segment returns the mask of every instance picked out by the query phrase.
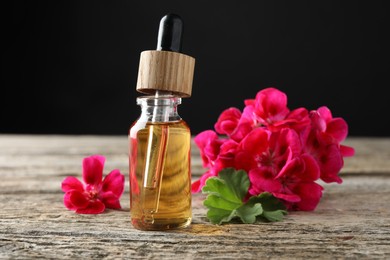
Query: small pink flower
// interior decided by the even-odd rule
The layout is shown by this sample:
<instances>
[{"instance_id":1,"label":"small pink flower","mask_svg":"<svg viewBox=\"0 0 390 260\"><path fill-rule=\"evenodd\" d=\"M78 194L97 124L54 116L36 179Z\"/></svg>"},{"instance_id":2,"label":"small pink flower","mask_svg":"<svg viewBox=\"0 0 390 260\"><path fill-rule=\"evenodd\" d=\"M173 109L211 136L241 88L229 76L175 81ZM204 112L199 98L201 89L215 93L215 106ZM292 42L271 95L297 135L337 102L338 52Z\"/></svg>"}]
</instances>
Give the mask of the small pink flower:
<instances>
[{"instance_id":1,"label":"small pink flower","mask_svg":"<svg viewBox=\"0 0 390 260\"><path fill-rule=\"evenodd\" d=\"M241 117L241 111L238 109L233 107L223 111L219 117L217 122L214 127L217 133L226 135L230 136L234 131L236 128Z\"/></svg>"},{"instance_id":2,"label":"small pink flower","mask_svg":"<svg viewBox=\"0 0 390 260\"><path fill-rule=\"evenodd\" d=\"M239 142L256 127L258 123L256 114L254 112L254 106L250 105L249 105L244 108L244 109L242 114L234 131L230 134L230 138L236 141L237 142Z\"/></svg>"},{"instance_id":3,"label":"small pink flower","mask_svg":"<svg viewBox=\"0 0 390 260\"><path fill-rule=\"evenodd\" d=\"M103 169L105 161L105 157L100 155L94 155L83 159L83 172L82 172L84 183L83 183L76 178L71 176L67 177L62 183L62 189L65 193L64 198L64 204L69 210L73 210L77 213L82 214L98 214L104 212L105 208L120 209L121 207L119 200L124 190L124 175L122 175L118 169L111 171L102 182Z\"/></svg>"},{"instance_id":4,"label":"small pink flower","mask_svg":"<svg viewBox=\"0 0 390 260\"><path fill-rule=\"evenodd\" d=\"M200 149L200 152L204 168L205 167L211 167L210 171L206 173L197 181L192 184L192 192L199 192L204 185L206 180L210 177L217 176L218 172L223 169L230 167L234 167L235 152L238 144L234 140L224 139L219 139L217 134L213 130L208 130L198 134L194 140Z\"/></svg>"},{"instance_id":5,"label":"small pink flower","mask_svg":"<svg viewBox=\"0 0 390 260\"><path fill-rule=\"evenodd\" d=\"M214 163L214 167L217 172L225 168L234 167L234 164L236 152L238 145L234 140L223 140L223 142L221 146L220 147L220 151Z\"/></svg>"},{"instance_id":6,"label":"small pink flower","mask_svg":"<svg viewBox=\"0 0 390 260\"><path fill-rule=\"evenodd\" d=\"M316 183L316 182L320 176L320 171L317 163L310 155L304 154L299 157L295 158L288 166L281 170L276 178L281 182L283 187L280 193L275 196L283 199L283 194L295 194L300 200L293 203L288 203L289 199L286 199L286 204L289 209L310 211L315 209L322 196L323 187Z\"/></svg>"},{"instance_id":7,"label":"small pink flower","mask_svg":"<svg viewBox=\"0 0 390 260\"><path fill-rule=\"evenodd\" d=\"M218 139L218 135L213 131L211 130L207 130L205 131L200 133L196 136L194 140L197 145L200 149L200 152L203 164L203 167L210 167L214 165L214 161L215 161L218 155L220 150L220 146L222 145L222 141Z\"/></svg>"},{"instance_id":8,"label":"small pink flower","mask_svg":"<svg viewBox=\"0 0 390 260\"><path fill-rule=\"evenodd\" d=\"M273 162L268 160L269 154L267 153L269 145L269 132L261 128L256 128L247 135L240 143L237 149L235 160L235 165L236 169L243 169L248 172L254 168L260 167L263 165L269 166L269 164ZM265 162L265 164L261 163Z\"/></svg>"},{"instance_id":9,"label":"small pink flower","mask_svg":"<svg viewBox=\"0 0 390 260\"><path fill-rule=\"evenodd\" d=\"M255 113L259 118L259 122L264 125L268 126L274 124L274 123L285 119L289 112L287 105L287 98L286 94L274 88L267 88L262 90L257 93L254 106L255 106Z\"/></svg>"},{"instance_id":10,"label":"small pink flower","mask_svg":"<svg viewBox=\"0 0 390 260\"><path fill-rule=\"evenodd\" d=\"M244 138L253 128L260 127L266 127L268 131L277 132L284 128L291 128L299 132L310 126L309 112L304 108L300 108L290 111L287 106L287 96L282 92L274 88L268 88L258 92L255 99L251 99L245 100L245 107L236 129L230 137L238 141Z\"/></svg>"},{"instance_id":11,"label":"small pink flower","mask_svg":"<svg viewBox=\"0 0 390 260\"><path fill-rule=\"evenodd\" d=\"M312 124L312 127L309 135L307 136L305 148L306 152L312 155L317 161L321 171L321 179L328 183L333 182L342 183L342 179L338 175L344 164L343 156L350 156L354 155L354 148L339 144L347 137L348 131L348 124L341 118L333 118L331 112L327 107L323 106L316 110L310 112L310 116Z\"/></svg>"}]
</instances>

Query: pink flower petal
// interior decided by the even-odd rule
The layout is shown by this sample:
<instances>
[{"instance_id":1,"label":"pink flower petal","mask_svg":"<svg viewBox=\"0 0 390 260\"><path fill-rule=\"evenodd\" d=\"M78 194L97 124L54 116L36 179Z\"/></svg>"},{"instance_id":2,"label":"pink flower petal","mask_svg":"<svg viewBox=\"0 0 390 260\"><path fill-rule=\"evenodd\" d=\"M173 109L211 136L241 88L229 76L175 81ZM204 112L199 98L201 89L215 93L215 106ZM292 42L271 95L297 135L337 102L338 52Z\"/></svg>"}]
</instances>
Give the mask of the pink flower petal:
<instances>
[{"instance_id":1,"label":"pink flower petal","mask_svg":"<svg viewBox=\"0 0 390 260\"><path fill-rule=\"evenodd\" d=\"M118 197L120 197L122 194L124 190L124 182L125 180L124 175L122 175L118 169L115 169L109 173L104 179L102 185L102 189L101 187L102 192L106 192L110 191Z\"/></svg>"},{"instance_id":2,"label":"pink flower petal","mask_svg":"<svg viewBox=\"0 0 390 260\"><path fill-rule=\"evenodd\" d=\"M62 186L62 191L67 192L71 190L77 190L82 192L84 189L84 185L76 178L72 176L69 176L64 179L61 186Z\"/></svg>"},{"instance_id":3,"label":"pink flower petal","mask_svg":"<svg viewBox=\"0 0 390 260\"><path fill-rule=\"evenodd\" d=\"M253 155L245 151L238 151L235 156L234 160L234 164L236 169L242 169L248 172L252 169L256 168L257 167L257 163Z\"/></svg>"},{"instance_id":4,"label":"pink flower petal","mask_svg":"<svg viewBox=\"0 0 390 260\"><path fill-rule=\"evenodd\" d=\"M239 124L248 123L252 125L255 125L257 120L257 117L255 113L255 107L251 105L249 105L245 107L243 111L240 119Z\"/></svg>"},{"instance_id":5,"label":"pink flower petal","mask_svg":"<svg viewBox=\"0 0 390 260\"><path fill-rule=\"evenodd\" d=\"M340 118L334 118L327 124L327 128L326 132L332 136L339 142L341 142L346 139L346 138L348 134L348 126L344 119Z\"/></svg>"},{"instance_id":6,"label":"pink flower petal","mask_svg":"<svg viewBox=\"0 0 390 260\"><path fill-rule=\"evenodd\" d=\"M84 208L80 208L76 210L76 213L81 214L99 214L104 212L105 208L105 206L101 201L97 200L95 201L93 201L89 202L88 206Z\"/></svg>"},{"instance_id":7,"label":"pink flower petal","mask_svg":"<svg viewBox=\"0 0 390 260\"><path fill-rule=\"evenodd\" d=\"M259 117L263 119L266 124L276 122L282 120L286 117L290 110L287 107L287 98L286 94L274 88L267 88L260 91L256 96L256 103L255 107L256 109L256 113Z\"/></svg>"},{"instance_id":8,"label":"pink flower petal","mask_svg":"<svg viewBox=\"0 0 390 260\"><path fill-rule=\"evenodd\" d=\"M73 190L68 193L70 193L69 200L70 202L74 207L78 209L87 207L88 203L89 205L89 200L85 195L85 194L81 192L76 190Z\"/></svg>"},{"instance_id":9,"label":"pink flower petal","mask_svg":"<svg viewBox=\"0 0 390 260\"><path fill-rule=\"evenodd\" d=\"M303 171L303 165L299 157L292 158L292 153L289 153L289 156L288 156L284 165L276 177L277 178L282 178L286 176L294 176L298 174Z\"/></svg>"},{"instance_id":10,"label":"pink flower petal","mask_svg":"<svg viewBox=\"0 0 390 260\"><path fill-rule=\"evenodd\" d=\"M251 132L253 128L252 124L251 124L247 122L243 123L239 123L235 130L230 136L231 139L237 141L235 142L239 142L244 138L245 138L247 134Z\"/></svg>"},{"instance_id":11,"label":"pink flower petal","mask_svg":"<svg viewBox=\"0 0 390 260\"><path fill-rule=\"evenodd\" d=\"M245 101L244 99L244 104L247 106L253 105L254 106L256 102L256 100L254 99L246 99Z\"/></svg>"},{"instance_id":12,"label":"pink flower petal","mask_svg":"<svg viewBox=\"0 0 390 260\"><path fill-rule=\"evenodd\" d=\"M207 157L210 162L212 162L216 160L220 152L220 148L221 146L225 141L226 140L214 139L212 140L210 140L210 141L206 146L203 151L205 156Z\"/></svg>"},{"instance_id":13,"label":"pink flower petal","mask_svg":"<svg viewBox=\"0 0 390 260\"><path fill-rule=\"evenodd\" d=\"M327 124L330 120L332 120L333 117L331 112L329 108L325 106L323 106L319 108L318 107L317 111L321 118L323 118Z\"/></svg>"},{"instance_id":14,"label":"pink flower petal","mask_svg":"<svg viewBox=\"0 0 390 260\"><path fill-rule=\"evenodd\" d=\"M272 168L268 167L260 167L262 168L257 168L250 171L248 175L251 183L251 187L249 191L249 193L253 195L257 195L263 192L278 192L282 189L282 185L279 181L274 179L274 175L272 171Z\"/></svg>"},{"instance_id":15,"label":"pink flower petal","mask_svg":"<svg viewBox=\"0 0 390 260\"><path fill-rule=\"evenodd\" d=\"M196 180L198 181L193 182L191 186L191 191L192 193L196 193L200 192L202 187L201 186L200 180Z\"/></svg>"},{"instance_id":16,"label":"pink flower petal","mask_svg":"<svg viewBox=\"0 0 390 260\"><path fill-rule=\"evenodd\" d=\"M251 131L241 142L239 146L239 149L247 152L253 155L258 155L265 151L267 149L268 145L268 133L264 130L261 128L256 128Z\"/></svg>"},{"instance_id":17,"label":"pink flower petal","mask_svg":"<svg viewBox=\"0 0 390 260\"><path fill-rule=\"evenodd\" d=\"M217 123L214 126L217 133L222 134L230 135L235 129L236 128L241 116L241 112L239 109L232 107L233 108L229 108L222 112L218 119Z\"/></svg>"},{"instance_id":18,"label":"pink flower petal","mask_svg":"<svg viewBox=\"0 0 390 260\"><path fill-rule=\"evenodd\" d=\"M327 123L326 122L321 116L319 112L314 110L310 112L310 117L312 124L314 130L319 130L317 131L325 132L326 130Z\"/></svg>"},{"instance_id":19,"label":"pink flower petal","mask_svg":"<svg viewBox=\"0 0 390 260\"><path fill-rule=\"evenodd\" d=\"M65 206L70 210L75 210L77 209L72 203L70 199L71 192L66 192L64 195L63 201Z\"/></svg>"},{"instance_id":20,"label":"pink flower petal","mask_svg":"<svg viewBox=\"0 0 390 260\"><path fill-rule=\"evenodd\" d=\"M244 109L240 119L235 130L229 135L229 137L237 142L239 142L249 133L250 133L257 123L256 117L257 117L255 113L254 112L254 107L252 106L246 106Z\"/></svg>"},{"instance_id":21,"label":"pink flower petal","mask_svg":"<svg viewBox=\"0 0 390 260\"><path fill-rule=\"evenodd\" d=\"M238 144L233 140L228 140L222 144L220 148L220 152L219 156L228 156L230 158L234 157L234 155L236 151Z\"/></svg>"},{"instance_id":22,"label":"pink flower petal","mask_svg":"<svg viewBox=\"0 0 390 260\"><path fill-rule=\"evenodd\" d=\"M288 202L299 202L301 199L298 195L294 194L276 193L273 193L274 196L278 198L282 199Z\"/></svg>"},{"instance_id":23,"label":"pink flower petal","mask_svg":"<svg viewBox=\"0 0 390 260\"><path fill-rule=\"evenodd\" d=\"M224 168L235 167L235 158L236 150L238 145L235 141L231 140L227 140L221 145L219 154L216 161L215 160L214 169L215 167L217 172L218 172Z\"/></svg>"},{"instance_id":24,"label":"pink flower petal","mask_svg":"<svg viewBox=\"0 0 390 260\"><path fill-rule=\"evenodd\" d=\"M195 143L197 144L199 148L203 149L210 141L218 138L218 136L214 131L210 130L206 130L198 134L194 139Z\"/></svg>"},{"instance_id":25,"label":"pink flower petal","mask_svg":"<svg viewBox=\"0 0 390 260\"><path fill-rule=\"evenodd\" d=\"M355 149L351 147L342 145L340 145L340 151L342 155L342 156L346 157L353 156L355 153Z\"/></svg>"},{"instance_id":26,"label":"pink flower petal","mask_svg":"<svg viewBox=\"0 0 390 260\"><path fill-rule=\"evenodd\" d=\"M343 166L343 159L341 155L340 151L337 145L333 144L326 147L321 151L321 154L319 159L319 163L321 171L321 179L326 182L328 183L333 182L342 183L342 179L337 175Z\"/></svg>"},{"instance_id":27,"label":"pink flower petal","mask_svg":"<svg viewBox=\"0 0 390 260\"><path fill-rule=\"evenodd\" d=\"M281 130L277 140L275 144L275 153L279 156L283 156L287 151L289 149L291 150L292 156L296 156L300 154L302 150L301 146L301 142L299 137L297 133L293 130L291 129L285 128Z\"/></svg>"},{"instance_id":28,"label":"pink flower petal","mask_svg":"<svg viewBox=\"0 0 390 260\"><path fill-rule=\"evenodd\" d=\"M291 120L296 123L300 123L309 124L310 122L308 109L301 107L293 110L287 115L286 119Z\"/></svg>"},{"instance_id":29,"label":"pink flower petal","mask_svg":"<svg viewBox=\"0 0 390 260\"><path fill-rule=\"evenodd\" d=\"M322 192L323 188L318 184L313 182L311 183L302 183L297 186L294 190L300 197L301 201L297 202L296 206L295 204L296 209L306 211L310 211L314 210L317 206L322 196Z\"/></svg>"},{"instance_id":30,"label":"pink flower petal","mask_svg":"<svg viewBox=\"0 0 390 260\"><path fill-rule=\"evenodd\" d=\"M212 140L214 140L218 139L218 137L216 133L214 131L210 130L206 130L198 134L194 139L194 141L198 147L199 148L203 164L203 167L209 167L210 165L210 161L205 152L206 147L207 147Z\"/></svg>"},{"instance_id":31,"label":"pink flower petal","mask_svg":"<svg viewBox=\"0 0 390 260\"><path fill-rule=\"evenodd\" d=\"M83 179L85 183L91 185L95 185L95 186L100 184L102 180L103 170L104 165L105 161L105 157L100 155L95 155L93 156L87 157L83 159Z\"/></svg>"},{"instance_id":32,"label":"pink flower petal","mask_svg":"<svg viewBox=\"0 0 390 260\"><path fill-rule=\"evenodd\" d=\"M121 207L120 203L119 198L117 195L110 191L106 192L105 192L101 194L100 193L99 199L104 203L105 207L113 209L120 209Z\"/></svg>"},{"instance_id":33,"label":"pink flower petal","mask_svg":"<svg viewBox=\"0 0 390 260\"><path fill-rule=\"evenodd\" d=\"M303 154L301 157L301 158L304 163L304 171L298 176L300 176L300 180L305 182L308 181L315 181L319 179L320 177L320 169L318 164L315 159L311 156L307 154Z\"/></svg>"}]
</instances>

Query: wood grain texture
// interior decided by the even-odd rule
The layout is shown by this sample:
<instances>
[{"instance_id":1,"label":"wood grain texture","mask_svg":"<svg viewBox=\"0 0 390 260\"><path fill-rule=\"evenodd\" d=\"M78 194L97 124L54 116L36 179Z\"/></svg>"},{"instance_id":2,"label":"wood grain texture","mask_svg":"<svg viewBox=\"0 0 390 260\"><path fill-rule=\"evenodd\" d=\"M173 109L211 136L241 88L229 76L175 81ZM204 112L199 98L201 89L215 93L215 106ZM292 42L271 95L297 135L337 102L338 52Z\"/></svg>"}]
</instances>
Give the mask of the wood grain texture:
<instances>
[{"instance_id":1,"label":"wood grain texture","mask_svg":"<svg viewBox=\"0 0 390 260\"><path fill-rule=\"evenodd\" d=\"M390 138L349 138L346 143L356 148L356 156L345 160L345 166L342 171L343 184L324 184L325 190L324 195L317 209L313 212L291 212L284 221L276 223L257 223L252 225L232 224L219 226L210 224L205 218L205 209L202 205L203 195L197 193L193 198L193 223L190 228L178 231L160 232L149 232L135 230L130 224L128 183L126 178L126 191L121 200L123 209L119 211L110 210L100 215L78 215L66 209L62 203L63 194L60 188L61 181L67 176L72 175L81 178L81 161L83 157L95 154L104 154L107 159L104 174L117 167L127 176L128 172L127 151L127 140L125 136L115 137L80 136L54 136L0 135L0 259L28 259L32 258L47 259L265 259L300 259L304 258L337 259L390 259ZM195 180L203 171L197 149L193 145L193 174Z\"/></svg>"},{"instance_id":2,"label":"wood grain texture","mask_svg":"<svg viewBox=\"0 0 390 260\"><path fill-rule=\"evenodd\" d=\"M182 97L190 97L192 92L192 87L195 63L195 59L187 55L181 53L166 51L143 51L141 54L139 66L137 83L136 87L137 91L147 94L154 94L155 90L159 90L173 92Z\"/></svg>"}]
</instances>

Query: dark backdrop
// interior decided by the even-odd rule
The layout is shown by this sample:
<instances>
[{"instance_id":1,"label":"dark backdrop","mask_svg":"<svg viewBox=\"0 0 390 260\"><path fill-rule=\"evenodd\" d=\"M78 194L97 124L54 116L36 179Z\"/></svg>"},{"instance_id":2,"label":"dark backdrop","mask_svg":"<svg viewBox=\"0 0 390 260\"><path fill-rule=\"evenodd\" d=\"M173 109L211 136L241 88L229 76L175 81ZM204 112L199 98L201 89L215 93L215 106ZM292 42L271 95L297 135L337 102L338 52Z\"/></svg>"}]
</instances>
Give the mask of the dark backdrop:
<instances>
[{"instance_id":1,"label":"dark backdrop","mask_svg":"<svg viewBox=\"0 0 390 260\"><path fill-rule=\"evenodd\" d=\"M244 99L253 97L262 88L273 86L287 93L291 109L303 106L311 110L326 104L332 111L334 116L341 116L348 122L351 136L390 136L389 115L390 108L387 91L389 84L389 43L384 40L389 35L388 12L383 1L250 1L94 1L13 1L7 6L3 3L2 55L0 116L0 133L104 134L115 134L126 135L129 125L139 116L139 109L135 104L137 94L135 87L140 51L155 49L159 19L168 12L178 13L184 19L185 27L183 52L197 58L192 98L183 100L179 113L190 124L193 134L212 128L219 114L231 105L242 109Z\"/></svg>"}]
</instances>

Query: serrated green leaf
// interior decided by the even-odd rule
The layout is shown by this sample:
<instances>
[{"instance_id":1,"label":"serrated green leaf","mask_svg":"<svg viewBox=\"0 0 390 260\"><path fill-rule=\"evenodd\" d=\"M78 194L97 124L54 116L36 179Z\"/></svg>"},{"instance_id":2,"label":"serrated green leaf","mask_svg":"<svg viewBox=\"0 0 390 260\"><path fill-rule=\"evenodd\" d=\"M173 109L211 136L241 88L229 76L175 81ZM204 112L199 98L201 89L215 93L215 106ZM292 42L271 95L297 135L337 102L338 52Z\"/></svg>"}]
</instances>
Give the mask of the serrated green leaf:
<instances>
[{"instance_id":1,"label":"serrated green leaf","mask_svg":"<svg viewBox=\"0 0 390 260\"><path fill-rule=\"evenodd\" d=\"M236 215L236 211L234 210L226 210L215 208L210 207L207 213L207 217L210 221L211 223L216 224L221 224L224 222L230 222Z\"/></svg>"},{"instance_id":2,"label":"serrated green leaf","mask_svg":"<svg viewBox=\"0 0 390 260\"><path fill-rule=\"evenodd\" d=\"M220 178L216 177L211 177L213 178L209 178L206 182L206 185L203 187L202 192L206 194L210 194L223 198L223 200L229 201L233 203L239 204L243 201L242 200L241 198L237 197L236 193L232 191L226 183L226 181Z\"/></svg>"},{"instance_id":3,"label":"serrated green leaf","mask_svg":"<svg viewBox=\"0 0 390 260\"><path fill-rule=\"evenodd\" d=\"M221 224L224 222L229 222L234 218L238 218L244 223L254 223L259 215L269 221L280 221L286 213L284 205L276 198L269 193L263 193L257 196L253 196L245 203L242 201L247 194L250 182L246 172L242 170L237 171L232 168L228 168L221 171L218 177L209 178L202 190L202 192L208 195L203 204L208 208L207 217L213 224Z\"/></svg>"},{"instance_id":4,"label":"serrated green leaf","mask_svg":"<svg viewBox=\"0 0 390 260\"><path fill-rule=\"evenodd\" d=\"M260 195L251 197L248 203L261 203L261 204L263 208L263 213L260 215L267 220L273 222L277 221L281 221L283 218L287 213L285 205L271 194L267 192L265 192L261 194Z\"/></svg>"},{"instance_id":5,"label":"serrated green leaf","mask_svg":"<svg viewBox=\"0 0 390 260\"><path fill-rule=\"evenodd\" d=\"M208 194L204 204L208 209L207 216L210 221L215 224L220 224L224 222L230 222L233 218L238 217L244 223L253 223L256 221L256 217L262 213L262 208L260 203L247 205L243 203L243 199L246 195L250 184L249 179L245 171L242 170L236 171L232 168L228 168L219 172L219 177L214 177L207 180L205 185L202 190L203 193Z\"/></svg>"},{"instance_id":6,"label":"serrated green leaf","mask_svg":"<svg viewBox=\"0 0 390 260\"><path fill-rule=\"evenodd\" d=\"M240 218L243 223L251 224L255 222L256 222L256 217L262 214L263 213L263 209L260 203L252 204L248 204L246 203L236 209L236 215Z\"/></svg>"},{"instance_id":7,"label":"serrated green leaf","mask_svg":"<svg viewBox=\"0 0 390 260\"><path fill-rule=\"evenodd\" d=\"M221 170L218 174L219 178L225 181L225 183L231 192L242 202L248 191L250 185L250 181L247 174L244 170L234 170L234 168L228 168Z\"/></svg>"},{"instance_id":8,"label":"serrated green leaf","mask_svg":"<svg viewBox=\"0 0 390 260\"><path fill-rule=\"evenodd\" d=\"M254 197L255 199L256 197L256 202L262 203L264 210L269 211L279 210L281 209L285 210L286 208L284 204L278 199L272 195L273 194L266 192L264 192L259 195Z\"/></svg>"},{"instance_id":9,"label":"serrated green leaf","mask_svg":"<svg viewBox=\"0 0 390 260\"><path fill-rule=\"evenodd\" d=\"M276 210L274 211L264 211L261 216L268 220L269 221L274 222L281 221L283 218L287 213L287 211L283 210Z\"/></svg>"},{"instance_id":10,"label":"serrated green leaf","mask_svg":"<svg viewBox=\"0 0 390 260\"><path fill-rule=\"evenodd\" d=\"M232 202L221 197L215 194L210 194L204 202L203 204L207 207L211 207L216 209L233 210L242 205L242 202L236 203L237 202Z\"/></svg>"}]
</instances>

